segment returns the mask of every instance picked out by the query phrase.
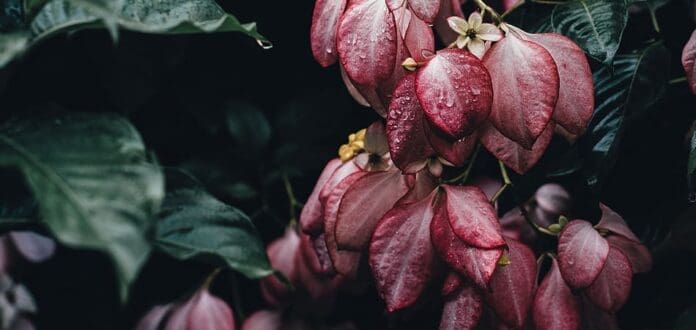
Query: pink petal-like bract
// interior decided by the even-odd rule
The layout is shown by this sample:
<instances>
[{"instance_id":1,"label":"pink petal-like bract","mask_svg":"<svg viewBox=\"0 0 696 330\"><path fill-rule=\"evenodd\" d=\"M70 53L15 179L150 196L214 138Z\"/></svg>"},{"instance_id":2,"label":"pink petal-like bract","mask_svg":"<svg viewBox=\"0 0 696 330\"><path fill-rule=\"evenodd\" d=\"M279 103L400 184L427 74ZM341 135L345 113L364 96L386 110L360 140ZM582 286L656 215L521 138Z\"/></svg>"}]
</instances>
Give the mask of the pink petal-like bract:
<instances>
[{"instance_id":1,"label":"pink petal-like bract","mask_svg":"<svg viewBox=\"0 0 696 330\"><path fill-rule=\"evenodd\" d=\"M341 63L350 79L357 84L376 88L383 81L390 77L393 72L397 53L397 36L394 18L387 5L385 0L353 0L349 5L342 17L338 28L337 43L338 52Z\"/></svg>"},{"instance_id":2,"label":"pink petal-like bract","mask_svg":"<svg viewBox=\"0 0 696 330\"><path fill-rule=\"evenodd\" d=\"M357 87L350 79L345 72L345 69L340 65L340 74L346 88L353 99L359 104L366 107L371 106L367 99L363 96L361 91Z\"/></svg>"},{"instance_id":3,"label":"pink petal-like bract","mask_svg":"<svg viewBox=\"0 0 696 330\"><path fill-rule=\"evenodd\" d=\"M482 145L498 159L519 174L524 174L533 167L543 155L552 138L554 124L550 122L529 151L514 141L507 138L491 124L487 122L480 132L480 138Z\"/></svg>"},{"instance_id":4,"label":"pink petal-like bract","mask_svg":"<svg viewBox=\"0 0 696 330\"><path fill-rule=\"evenodd\" d=\"M285 275L291 283L297 283L297 278L295 263L295 255L298 251L300 244L300 238L293 228L288 227L283 236L270 243L266 250L272 267ZM289 288L278 280L275 275L271 275L262 278L259 282L262 295L268 304L275 305L283 304L289 299L291 292Z\"/></svg>"},{"instance_id":5,"label":"pink petal-like bract","mask_svg":"<svg viewBox=\"0 0 696 330\"><path fill-rule=\"evenodd\" d=\"M241 327L241 330L279 330L283 329L282 311L278 310L260 310L255 312L251 315L247 317Z\"/></svg>"},{"instance_id":6,"label":"pink petal-like bract","mask_svg":"<svg viewBox=\"0 0 696 330\"><path fill-rule=\"evenodd\" d=\"M694 30L689 40L685 46L682 53L681 60L684 69L689 83L690 88L692 93L696 94L696 30Z\"/></svg>"},{"instance_id":7,"label":"pink petal-like bract","mask_svg":"<svg viewBox=\"0 0 696 330\"><path fill-rule=\"evenodd\" d=\"M440 8L434 24L435 29L443 44L448 45L455 41L458 35L454 30L452 30L447 22L447 18L451 16L456 16L463 17L464 14L460 5L467 0L440 0Z\"/></svg>"},{"instance_id":8,"label":"pink petal-like bract","mask_svg":"<svg viewBox=\"0 0 696 330\"><path fill-rule=\"evenodd\" d=\"M446 0L408 0L409 7L417 17L424 21L428 23L433 23L438 13L440 6L440 1L448 1Z\"/></svg>"},{"instance_id":9,"label":"pink petal-like bract","mask_svg":"<svg viewBox=\"0 0 696 330\"><path fill-rule=\"evenodd\" d=\"M551 267L537 290L534 300L532 310L533 320L537 330L571 330L580 328L581 316L580 301L572 292L565 282L562 277L556 260L552 258L552 263Z\"/></svg>"},{"instance_id":10,"label":"pink petal-like bract","mask_svg":"<svg viewBox=\"0 0 696 330\"><path fill-rule=\"evenodd\" d=\"M522 243L513 239L506 239L508 247L508 255L510 263L505 266L498 266L491 277L489 284L490 288L484 292L488 302L497 315L506 325L516 328L523 328L527 319L533 300L536 281L537 268L536 259L533 252L529 247Z\"/></svg>"},{"instance_id":11,"label":"pink petal-like bract","mask_svg":"<svg viewBox=\"0 0 696 330\"><path fill-rule=\"evenodd\" d=\"M434 153L426 137L424 128L423 111L417 99L415 91L415 74L412 73L407 75L400 81L395 90L389 106L389 111L386 127L391 158L396 166L407 173L417 172L425 166L425 161Z\"/></svg>"},{"instance_id":12,"label":"pink petal-like bract","mask_svg":"<svg viewBox=\"0 0 696 330\"><path fill-rule=\"evenodd\" d=\"M640 243L639 238L635 236L622 217L617 213L605 205L601 203L599 204L602 214L601 218L599 222L596 226L596 228L606 230L630 240L635 242Z\"/></svg>"},{"instance_id":13,"label":"pink petal-like bract","mask_svg":"<svg viewBox=\"0 0 696 330\"><path fill-rule=\"evenodd\" d=\"M439 327L439 330L464 330L475 329L481 317L483 310L483 305L481 296L474 287L468 286L463 286L454 294L447 298L445 302Z\"/></svg>"},{"instance_id":14,"label":"pink petal-like bract","mask_svg":"<svg viewBox=\"0 0 696 330\"><path fill-rule=\"evenodd\" d=\"M324 233L313 237L302 232L300 235L300 251L309 269L314 273L326 276L332 276L335 274L335 270L331 261L326 244Z\"/></svg>"},{"instance_id":15,"label":"pink petal-like bract","mask_svg":"<svg viewBox=\"0 0 696 330\"><path fill-rule=\"evenodd\" d=\"M416 84L416 90L419 101L429 122L436 128L452 139L456 140L472 133L488 116L491 110L491 105L494 99L491 78L483 64L477 57L465 50L453 48L438 51L417 73Z\"/></svg>"},{"instance_id":16,"label":"pink petal-like bract","mask_svg":"<svg viewBox=\"0 0 696 330\"><path fill-rule=\"evenodd\" d=\"M316 0L314 8L310 33L311 48L314 57L321 66L328 67L337 61L336 36L338 28L339 20L345 9L347 0Z\"/></svg>"},{"instance_id":17,"label":"pink petal-like bract","mask_svg":"<svg viewBox=\"0 0 696 330\"><path fill-rule=\"evenodd\" d=\"M547 183L538 188L534 196L534 200L536 201L538 207L551 214L559 215L569 210L571 202L571 198L570 195L561 185L553 183Z\"/></svg>"},{"instance_id":18,"label":"pink petal-like bract","mask_svg":"<svg viewBox=\"0 0 696 330\"><path fill-rule=\"evenodd\" d=\"M442 137L440 133L435 129L430 128L429 124L425 122L426 134L432 147L439 156L449 162L456 167L460 167L464 165L472 154L476 146L478 139L477 131L473 133L453 142L446 138Z\"/></svg>"},{"instance_id":19,"label":"pink petal-like bract","mask_svg":"<svg viewBox=\"0 0 696 330\"><path fill-rule=\"evenodd\" d=\"M631 263L631 267L634 273L642 273L650 271L652 268L652 257L651 253L646 246L641 243L636 242L619 235L611 235L605 238L613 248L614 247L624 253Z\"/></svg>"},{"instance_id":20,"label":"pink petal-like bract","mask_svg":"<svg viewBox=\"0 0 696 330\"><path fill-rule=\"evenodd\" d=\"M322 208L326 209L326 202L329 196L333 191L335 187L347 177L354 173L361 171L357 166L354 161L349 161L340 165L333 173L323 186L319 194L319 198Z\"/></svg>"},{"instance_id":21,"label":"pink petal-like bract","mask_svg":"<svg viewBox=\"0 0 696 330\"><path fill-rule=\"evenodd\" d=\"M583 288L592 284L602 270L609 254L609 244L592 226L589 222L582 220L572 220L563 229L560 234L558 242L558 255L559 267L565 281L573 288Z\"/></svg>"},{"instance_id":22,"label":"pink petal-like bract","mask_svg":"<svg viewBox=\"0 0 696 330\"><path fill-rule=\"evenodd\" d=\"M321 173L313 190L302 209L300 216L300 225L302 230L306 233L314 233L321 232L323 227L322 206L319 200L319 196L322 189L326 183L331 177L335 171L342 163L340 159L336 158L328 162Z\"/></svg>"},{"instance_id":23,"label":"pink petal-like bract","mask_svg":"<svg viewBox=\"0 0 696 330\"><path fill-rule=\"evenodd\" d=\"M228 305L222 300L210 294L206 288L202 288L192 296L189 301L183 303L173 308L164 328L166 330L235 330L236 326L232 311Z\"/></svg>"},{"instance_id":24,"label":"pink petal-like bract","mask_svg":"<svg viewBox=\"0 0 696 330\"><path fill-rule=\"evenodd\" d=\"M157 330L161 327L159 327L167 313L168 313L172 306L170 303L165 305L158 305L151 308L143 318L139 320L135 327L135 330Z\"/></svg>"},{"instance_id":25,"label":"pink petal-like bract","mask_svg":"<svg viewBox=\"0 0 696 330\"><path fill-rule=\"evenodd\" d=\"M535 142L550 122L559 95L559 77L556 65L550 53L540 45L530 41L522 40L509 31L506 37L495 43L483 58L483 62L490 75L493 88L493 101L489 120L503 135L518 143L527 149L531 149Z\"/></svg>"},{"instance_id":26,"label":"pink petal-like bract","mask_svg":"<svg viewBox=\"0 0 696 330\"><path fill-rule=\"evenodd\" d=\"M441 296L445 297L449 296L465 285L465 283L461 276L458 273L450 271L447 275L443 284L441 291Z\"/></svg>"},{"instance_id":27,"label":"pink petal-like bract","mask_svg":"<svg viewBox=\"0 0 696 330\"><path fill-rule=\"evenodd\" d=\"M409 191L402 199L397 202L397 205L403 204L407 204L417 202L429 195L433 190L437 188L439 184L438 179L431 174L428 169L424 169L419 172L415 174L413 181L414 181Z\"/></svg>"},{"instance_id":28,"label":"pink petal-like bract","mask_svg":"<svg viewBox=\"0 0 696 330\"><path fill-rule=\"evenodd\" d=\"M609 253L607 260L601 272L594 282L588 287L584 291L589 300L598 307L607 312L613 313L619 310L625 303L628 299L631 289L633 273L630 262L626 256L617 248L611 247Z\"/></svg>"},{"instance_id":29,"label":"pink petal-like bract","mask_svg":"<svg viewBox=\"0 0 696 330\"><path fill-rule=\"evenodd\" d=\"M582 302L582 325L581 329L586 330L619 330L618 320L614 314L603 311L592 303L587 297L583 297Z\"/></svg>"},{"instance_id":30,"label":"pink petal-like bract","mask_svg":"<svg viewBox=\"0 0 696 330\"><path fill-rule=\"evenodd\" d=\"M540 45L548 51L556 64L559 77L559 91L557 103L552 117L554 121L568 132L574 135L583 134L592 116L594 108L594 87L592 73L584 51L570 39L562 35L555 33L532 34L522 33L522 37Z\"/></svg>"},{"instance_id":31,"label":"pink petal-like bract","mask_svg":"<svg viewBox=\"0 0 696 330\"><path fill-rule=\"evenodd\" d=\"M433 30L426 22L415 16L413 16L410 21L409 25L404 38L405 45L412 57L417 61L425 61L428 54L433 54L435 49L435 44ZM432 0L425 0L430 1Z\"/></svg>"},{"instance_id":32,"label":"pink petal-like bract","mask_svg":"<svg viewBox=\"0 0 696 330\"><path fill-rule=\"evenodd\" d=\"M388 311L391 312L411 306L421 295L427 286L432 276L436 260L435 252L431 243L430 232L430 225L433 215L432 203L436 195L434 190L429 196L417 202L404 205L397 205L384 215L375 229L369 246L369 261L379 294L384 299Z\"/></svg>"},{"instance_id":33,"label":"pink petal-like bract","mask_svg":"<svg viewBox=\"0 0 696 330\"><path fill-rule=\"evenodd\" d=\"M50 258L54 253L56 248L56 244L54 240L48 237L29 231L9 231L9 236L13 242L18 252L29 261L34 262L42 262Z\"/></svg>"},{"instance_id":34,"label":"pink petal-like bract","mask_svg":"<svg viewBox=\"0 0 696 330\"><path fill-rule=\"evenodd\" d=\"M502 249L481 249L469 246L456 235L451 228L447 213L446 206L441 201L436 204L434 211L436 211L431 224L431 237L434 248L440 257L448 266L461 275L466 277L479 287L486 288L490 278L502 253Z\"/></svg>"},{"instance_id":35,"label":"pink petal-like bract","mask_svg":"<svg viewBox=\"0 0 696 330\"><path fill-rule=\"evenodd\" d=\"M375 227L384 214L393 207L396 202L408 192L409 188L406 183L406 179L397 168L382 172L372 172L355 181L343 196L337 215L335 232L337 244L340 249L360 251L367 247Z\"/></svg>"},{"instance_id":36,"label":"pink petal-like bract","mask_svg":"<svg viewBox=\"0 0 696 330\"><path fill-rule=\"evenodd\" d=\"M501 247L505 245L501 232L501 228L494 208L484 193L477 186L460 186L444 185L445 194L442 195L442 199L445 204L447 209L449 222L454 233L467 244L475 247L488 249Z\"/></svg>"},{"instance_id":37,"label":"pink petal-like bract","mask_svg":"<svg viewBox=\"0 0 696 330\"><path fill-rule=\"evenodd\" d=\"M333 296L337 290L344 282L345 278L339 274L336 274L330 260L328 261L330 268L330 273L320 269L320 273L315 271L318 264L324 267L326 260L330 258L326 249L322 252L306 251L307 248L312 249L306 245L312 244L312 241L317 242L324 239L323 234L315 238L311 238L303 234L301 237L301 253L296 254L294 260L297 273L297 288L305 290L309 295L309 297L315 300Z\"/></svg>"}]
</instances>

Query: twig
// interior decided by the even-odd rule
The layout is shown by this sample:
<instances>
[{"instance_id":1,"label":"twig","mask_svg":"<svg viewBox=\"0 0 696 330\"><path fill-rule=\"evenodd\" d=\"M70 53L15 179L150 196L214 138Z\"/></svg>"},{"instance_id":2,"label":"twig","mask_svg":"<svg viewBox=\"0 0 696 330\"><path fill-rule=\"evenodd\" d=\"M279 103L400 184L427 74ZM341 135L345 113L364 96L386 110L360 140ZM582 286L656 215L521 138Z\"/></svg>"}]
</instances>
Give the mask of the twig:
<instances>
[{"instance_id":1,"label":"twig","mask_svg":"<svg viewBox=\"0 0 696 330\"><path fill-rule=\"evenodd\" d=\"M477 143L477 145L472 156L470 161L466 169L461 174L454 178L447 181L446 183L455 183L461 180L464 184L467 181L480 150L481 145Z\"/></svg>"}]
</instances>

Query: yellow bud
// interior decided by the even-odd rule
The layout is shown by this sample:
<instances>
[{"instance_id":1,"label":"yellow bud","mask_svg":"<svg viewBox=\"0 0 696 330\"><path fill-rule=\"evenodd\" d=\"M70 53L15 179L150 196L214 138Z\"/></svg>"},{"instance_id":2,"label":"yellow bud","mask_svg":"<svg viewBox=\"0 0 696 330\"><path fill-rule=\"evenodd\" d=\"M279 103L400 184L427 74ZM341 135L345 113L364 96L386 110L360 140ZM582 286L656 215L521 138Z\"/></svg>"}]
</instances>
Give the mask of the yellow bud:
<instances>
[{"instance_id":1,"label":"yellow bud","mask_svg":"<svg viewBox=\"0 0 696 330\"><path fill-rule=\"evenodd\" d=\"M508 255L506 254L502 254L500 258L497 263L499 266L503 266L503 267L508 265L512 263L511 262Z\"/></svg>"},{"instance_id":2,"label":"yellow bud","mask_svg":"<svg viewBox=\"0 0 696 330\"><path fill-rule=\"evenodd\" d=\"M348 137L348 139L349 143L355 141L357 136L356 135L355 133L351 133Z\"/></svg>"},{"instance_id":3,"label":"yellow bud","mask_svg":"<svg viewBox=\"0 0 696 330\"><path fill-rule=\"evenodd\" d=\"M563 227L568 223L568 219L564 216L560 216L558 222L561 227Z\"/></svg>"},{"instance_id":4,"label":"yellow bud","mask_svg":"<svg viewBox=\"0 0 696 330\"><path fill-rule=\"evenodd\" d=\"M408 58L402 62L402 67L407 70L410 71L414 71L417 69L418 65L418 63L412 58L410 57Z\"/></svg>"},{"instance_id":5,"label":"yellow bud","mask_svg":"<svg viewBox=\"0 0 696 330\"><path fill-rule=\"evenodd\" d=\"M353 157L355 152L353 148L349 145L348 144L345 144L341 145L338 152L340 159L344 162L348 161L349 160Z\"/></svg>"},{"instance_id":6,"label":"yellow bud","mask_svg":"<svg viewBox=\"0 0 696 330\"><path fill-rule=\"evenodd\" d=\"M356 135L357 140L364 141L366 133L366 129L361 129L355 133Z\"/></svg>"},{"instance_id":7,"label":"yellow bud","mask_svg":"<svg viewBox=\"0 0 696 330\"><path fill-rule=\"evenodd\" d=\"M552 224L548 226L548 230L554 233L559 233L562 229L561 225L559 224Z\"/></svg>"},{"instance_id":8,"label":"yellow bud","mask_svg":"<svg viewBox=\"0 0 696 330\"><path fill-rule=\"evenodd\" d=\"M364 141L362 140L358 140L350 143L350 146L357 150L364 149Z\"/></svg>"}]
</instances>

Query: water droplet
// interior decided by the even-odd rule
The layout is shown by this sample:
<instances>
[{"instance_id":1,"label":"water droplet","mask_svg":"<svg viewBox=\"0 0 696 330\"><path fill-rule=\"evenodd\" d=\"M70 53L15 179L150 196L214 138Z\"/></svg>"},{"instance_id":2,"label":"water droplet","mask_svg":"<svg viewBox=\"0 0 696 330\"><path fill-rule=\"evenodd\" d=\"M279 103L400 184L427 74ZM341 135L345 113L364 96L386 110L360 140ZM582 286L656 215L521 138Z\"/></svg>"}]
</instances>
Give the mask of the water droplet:
<instances>
[{"instance_id":1,"label":"water droplet","mask_svg":"<svg viewBox=\"0 0 696 330\"><path fill-rule=\"evenodd\" d=\"M264 49L269 49L273 48L273 44L269 41L268 40L264 40L256 39L257 43Z\"/></svg>"}]
</instances>

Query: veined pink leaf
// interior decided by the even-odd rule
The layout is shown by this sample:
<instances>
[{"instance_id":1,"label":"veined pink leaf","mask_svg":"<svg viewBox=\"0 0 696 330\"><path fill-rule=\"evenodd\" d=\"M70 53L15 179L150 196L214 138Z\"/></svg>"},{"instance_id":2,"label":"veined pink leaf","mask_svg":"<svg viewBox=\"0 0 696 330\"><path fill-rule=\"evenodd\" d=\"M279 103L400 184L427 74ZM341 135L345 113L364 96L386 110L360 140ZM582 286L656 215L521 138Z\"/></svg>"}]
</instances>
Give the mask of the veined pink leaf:
<instances>
[{"instance_id":1,"label":"veined pink leaf","mask_svg":"<svg viewBox=\"0 0 696 330\"><path fill-rule=\"evenodd\" d=\"M397 205L386 213L375 228L369 247L369 263L373 273L378 291L386 304L387 310L391 312L411 306L421 295L430 281L436 264L435 252L432 246L430 235L430 225L433 215L433 201L436 193L432 192L429 196L417 202L403 205Z\"/></svg>"},{"instance_id":2,"label":"veined pink leaf","mask_svg":"<svg viewBox=\"0 0 696 330\"><path fill-rule=\"evenodd\" d=\"M616 317L613 313L608 313L600 309L591 302L587 297L583 297L582 302L582 325L581 329L586 330L619 330L618 321Z\"/></svg>"},{"instance_id":3,"label":"veined pink leaf","mask_svg":"<svg viewBox=\"0 0 696 330\"><path fill-rule=\"evenodd\" d=\"M538 44L545 48L552 57L557 67L559 78L559 91L557 103L552 117L555 122L573 135L583 134L592 116L594 108L594 87L592 73L584 51L568 38L562 35L555 33L531 34L517 30L523 38Z\"/></svg>"},{"instance_id":4,"label":"veined pink leaf","mask_svg":"<svg viewBox=\"0 0 696 330\"><path fill-rule=\"evenodd\" d=\"M139 320L136 326L135 325L135 330L156 330L160 329L160 325L167 314L172 308L172 304L168 304L164 305L158 305L151 308L143 318Z\"/></svg>"},{"instance_id":5,"label":"veined pink leaf","mask_svg":"<svg viewBox=\"0 0 696 330\"><path fill-rule=\"evenodd\" d=\"M329 273L323 271L319 272L313 271L317 264L324 265L325 259L329 259L328 251L317 253L310 251L305 251L307 244L312 244L312 241L317 241L324 238L324 235L314 238L310 238L305 235L301 235L301 252L296 254L293 259L297 270L297 289L300 290L304 289L311 298L315 300L331 297L336 293L338 289L345 281L345 277L339 274L336 274L331 264L331 272ZM318 256L323 253L323 257Z\"/></svg>"},{"instance_id":6,"label":"veined pink leaf","mask_svg":"<svg viewBox=\"0 0 696 330\"><path fill-rule=\"evenodd\" d=\"M549 123L544 131L537 139L529 151L514 141L506 137L491 124L487 123L482 128L480 132L480 137L482 145L498 159L519 174L524 174L534 166L543 155L551 140L553 135L554 123Z\"/></svg>"},{"instance_id":7,"label":"veined pink leaf","mask_svg":"<svg viewBox=\"0 0 696 330\"><path fill-rule=\"evenodd\" d=\"M295 266L295 255L298 251L300 244L300 238L293 228L288 227L284 235L271 243L267 248L267 254L273 268L283 273L291 283L297 283L297 272ZM274 305L279 305L287 301L291 293L290 289L283 283L281 283L273 274L263 278L259 282L262 294L267 303Z\"/></svg>"},{"instance_id":8,"label":"veined pink leaf","mask_svg":"<svg viewBox=\"0 0 696 330\"><path fill-rule=\"evenodd\" d=\"M186 302L173 308L164 328L166 330L235 330L236 326L232 311L228 305L222 300L210 294L206 288L201 288Z\"/></svg>"},{"instance_id":9,"label":"veined pink leaf","mask_svg":"<svg viewBox=\"0 0 696 330\"><path fill-rule=\"evenodd\" d=\"M370 174L369 172L355 172L344 179L333 189L327 199L327 201L324 205L324 216L325 220L324 229L326 246L330 257L336 271L340 274L346 275L346 277L353 278L357 273L361 256L359 252L339 250L336 239L336 226L337 218L342 199L349 188L357 181L364 176Z\"/></svg>"},{"instance_id":10,"label":"veined pink leaf","mask_svg":"<svg viewBox=\"0 0 696 330\"><path fill-rule=\"evenodd\" d=\"M609 255L603 269L592 284L588 287L584 291L589 300L598 307L607 312L613 313L619 310L625 303L628 299L631 289L633 273L630 262L626 256L618 248L610 247Z\"/></svg>"},{"instance_id":11,"label":"veined pink leaf","mask_svg":"<svg viewBox=\"0 0 696 330\"><path fill-rule=\"evenodd\" d=\"M349 161L339 165L323 186L320 191L319 196L319 200L322 205L322 209L326 209L326 202L329 196L339 183L343 181L347 177L354 173L362 171L355 165L354 161Z\"/></svg>"},{"instance_id":12,"label":"veined pink leaf","mask_svg":"<svg viewBox=\"0 0 696 330\"><path fill-rule=\"evenodd\" d=\"M682 53L681 60L684 70L685 70L692 93L696 94L696 31L695 29L689 40L685 46Z\"/></svg>"},{"instance_id":13,"label":"veined pink leaf","mask_svg":"<svg viewBox=\"0 0 696 330\"><path fill-rule=\"evenodd\" d=\"M361 92L350 79L345 72L345 70L340 64L340 74L346 88L353 99L359 104L366 107L370 107L370 103L367 100L362 94Z\"/></svg>"},{"instance_id":14,"label":"veined pink leaf","mask_svg":"<svg viewBox=\"0 0 696 330\"><path fill-rule=\"evenodd\" d=\"M424 123L425 127L426 135L432 147L439 156L456 167L461 167L467 162L475 149L478 138L477 132L473 132L473 133L453 142L439 135L442 135L436 129L432 129L428 123Z\"/></svg>"},{"instance_id":15,"label":"veined pink leaf","mask_svg":"<svg viewBox=\"0 0 696 330\"><path fill-rule=\"evenodd\" d=\"M446 300L444 305L439 330L462 330L475 329L481 317L483 310L483 305L481 296L476 289L470 286L463 286L453 295Z\"/></svg>"},{"instance_id":16,"label":"veined pink leaf","mask_svg":"<svg viewBox=\"0 0 696 330\"><path fill-rule=\"evenodd\" d=\"M442 195L442 200L446 205L449 222L454 233L467 244L475 247L487 249L502 247L506 244L501 234L501 228L494 208L486 196L478 187L472 186L458 186L444 185L445 194Z\"/></svg>"},{"instance_id":17,"label":"veined pink leaf","mask_svg":"<svg viewBox=\"0 0 696 330\"><path fill-rule=\"evenodd\" d=\"M452 229L447 214L446 206L440 200L436 205L434 210L435 212L430 228L433 245L440 258L445 261L449 267L461 275L465 276L478 286L482 288L488 287L489 280L496 266L498 260L502 254L502 249L480 249L468 245L457 236Z\"/></svg>"},{"instance_id":18,"label":"veined pink leaf","mask_svg":"<svg viewBox=\"0 0 696 330\"><path fill-rule=\"evenodd\" d=\"M342 163L340 159L335 158L327 163L319 177L312 192L304 205L300 215L300 225L302 230L306 233L317 233L322 231L323 224L322 211L323 211L319 196L322 189L337 169Z\"/></svg>"},{"instance_id":19,"label":"veined pink leaf","mask_svg":"<svg viewBox=\"0 0 696 330\"><path fill-rule=\"evenodd\" d=\"M347 0L316 0L314 9L310 34L311 47L314 58L325 68L336 62L337 58L336 41L336 35L338 28L339 20L345 9Z\"/></svg>"},{"instance_id":20,"label":"veined pink leaf","mask_svg":"<svg viewBox=\"0 0 696 330\"><path fill-rule=\"evenodd\" d=\"M355 181L346 192L342 199L337 216L335 234L339 249L361 251L368 245L376 224L393 205L409 191L405 178L397 168L392 170L381 172L372 172Z\"/></svg>"},{"instance_id":21,"label":"veined pink leaf","mask_svg":"<svg viewBox=\"0 0 696 330\"><path fill-rule=\"evenodd\" d=\"M300 235L300 253L303 254L304 261L312 272L321 275L329 277L335 275L335 270L332 263L326 245L324 233L314 237L306 234L302 233Z\"/></svg>"},{"instance_id":22,"label":"veined pink leaf","mask_svg":"<svg viewBox=\"0 0 696 330\"><path fill-rule=\"evenodd\" d=\"M485 292L486 299L499 318L510 327L521 328L525 325L533 300L537 274L536 269L537 268L536 259L533 252L529 247L522 243L513 239L506 239L510 264L503 266L498 266L492 276L489 283L490 289Z\"/></svg>"},{"instance_id":23,"label":"veined pink leaf","mask_svg":"<svg viewBox=\"0 0 696 330\"><path fill-rule=\"evenodd\" d=\"M489 115L494 97L491 82L491 78L483 64L478 58L467 51L455 48L451 48L438 51L417 73L416 82L416 90L419 101L429 122L435 127L452 139L456 140L472 133Z\"/></svg>"},{"instance_id":24,"label":"veined pink leaf","mask_svg":"<svg viewBox=\"0 0 696 330\"><path fill-rule=\"evenodd\" d=\"M593 283L606 263L609 252L609 244L592 226L589 222L582 220L573 220L568 223L560 233L558 245L558 255L559 267L565 281L573 288L583 288L588 286Z\"/></svg>"},{"instance_id":25,"label":"veined pink leaf","mask_svg":"<svg viewBox=\"0 0 696 330\"><path fill-rule=\"evenodd\" d=\"M461 276L458 273L450 271L446 277L441 290L441 296L445 297L449 296L463 287L465 283Z\"/></svg>"},{"instance_id":26,"label":"veined pink leaf","mask_svg":"<svg viewBox=\"0 0 696 330\"><path fill-rule=\"evenodd\" d=\"M566 330L579 329L581 320L581 311L578 297L575 296L565 282L562 277L556 260L552 258L552 265L536 292L532 309L532 313L535 325L537 330Z\"/></svg>"},{"instance_id":27,"label":"veined pink leaf","mask_svg":"<svg viewBox=\"0 0 696 330\"><path fill-rule=\"evenodd\" d=\"M629 259L633 273L642 273L650 271L652 268L652 256L649 250L642 244L628 239L623 236L617 235L611 235L605 238L612 247L619 249Z\"/></svg>"},{"instance_id":28,"label":"veined pink leaf","mask_svg":"<svg viewBox=\"0 0 696 330\"><path fill-rule=\"evenodd\" d=\"M605 205L601 203L599 204L602 214L601 218L599 222L595 227L599 229L603 229L622 236L627 239L635 242L640 243L640 241L631 230L626 223L622 217L614 211Z\"/></svg>"},{"instance_id":29,"label":"veined pink leaf","mask_svg":"<svg viewBox=\"0 0 696 330\"><path fill-rule=\"evenodd\" d=\"M446 0L408 0L409 7L418 18L428 23L433 23L438 13L440 6L440 1L448 1Z\"/></svg>"},{"instance_id":30,"label":"veined pink leaf","mask_svg":"<svg viewBox=\"0 0 696 330\"><path fill-rule=\"evenodd\" d=\"M433 54L435 49L434 35L431 27L427 23L416 16L412 16L409 23L404 39L405 45L412 57L417 61L422 61L426 60L426 54ZM415 0L418 1L423 1L438 2L439 7L439 0Z\"/></svg>"},{"instance_id":31,"label":"veined pink leaf","mask_svg":"<svg viewBox=\"0 0 696 330\"><path fill-rule=\"evenodd\" d=\"M531 149L537 139L547 127L551 118L558 99L559 89L559 77L556 65L548 51L538 44L520 39L511 32L501 40L495 43L483 58L483 62L490 75L493 91L493 97L490 120L497 130L510 139L518 143L527 149Z\"/></svg>"},{"instance_id":32,"label":"veined pink leaf","mask_svg":"<svg viewBox=\"0 0 696 330\"><path fill-rule=\"evenodd\" d=\"M396 56L392 64L394 68L392 74L385 80L381 82L377 89L377 93L386 112L379 114L383 117L386 117L389 104L396 87L401 80L409 71L404 68L402 64L405 60L411 56L406 46L404 39L400 37L401 32L398 32L396 39ZM409 17L410 11L405 8L402 8L395 12L394 10L395 20L398 12L404 12L404 20ZM410 24L410 17L408 21ZM404 32L404 38L406 33Z\"/></svg>"},{"instance_id":33,"label":"veined pink leaf","mask_svg":"<svg viewBox=\"0 0 696 330\"><path fill-rule=\"evenodd\" d=\"M337 41L338 54L342 64L349 78L357 84L375 88L393 73L397 52L397 38L394 18L387 5L385 0L353 0L349 5L342 17L338 28Z\"/></svg>"},{"instance_id":34,"label":"veined pink leaf","mask_svg":"<svg viewBox=\"0 0 696 330\"><path fill-rule=\"evenodd\" d=\"M396 87L389 108L389 113L387 119L387 131L390 153L395 165L407 173L413 173L419 171L425 166L425 161L434 153L426 137L424 129L423 111L417 99L415 91L415 74L412 73L405 76Z\"/></svg>"}]
</instances>

